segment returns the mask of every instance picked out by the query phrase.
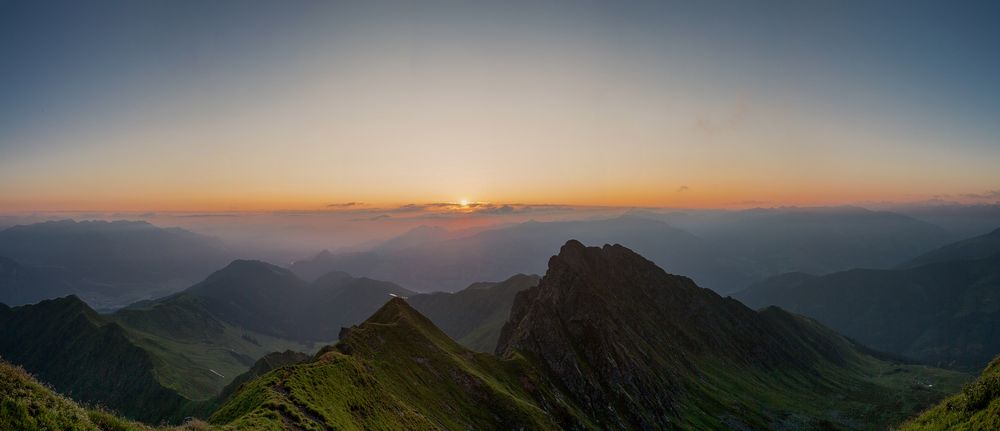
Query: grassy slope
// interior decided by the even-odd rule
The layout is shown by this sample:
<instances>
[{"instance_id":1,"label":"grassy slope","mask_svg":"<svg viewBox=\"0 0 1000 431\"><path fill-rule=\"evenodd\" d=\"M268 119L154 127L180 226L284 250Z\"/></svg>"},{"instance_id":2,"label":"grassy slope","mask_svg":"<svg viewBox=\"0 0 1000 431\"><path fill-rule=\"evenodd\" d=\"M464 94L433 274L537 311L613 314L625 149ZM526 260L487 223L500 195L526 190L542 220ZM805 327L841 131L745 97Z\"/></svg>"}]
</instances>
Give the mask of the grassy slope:
<instances>
[{"instance_id":1,"label":"grassy slope","mask_svg":"<svg viewBox=\"0 0 1000 431\"><path fill-rule=\"evenodd\" d=\"M977 380L969 384L959 393L947 399L913 419L905 423L899 428L903 431L934 431L953 430L957 431L992 430L1000 429L1000 357L996 357L986 368Z\"/></svg>"},{"instance_id":2,"label":"grassy slope","mask_svg":"<svg viewBox=\"0 0 1000 431\"><path fill-rule=\"evenodd\" d=\"M306 351L316 351L314 346L241 329L215 318L197 303L200 298L180 297L175 301L154 304L147 308L130 308L119 311L113 318L127 328L131 340L152 354L158 381L193 400L205 400L215 396L238 375L247 371L257 359L270 352L287 350Z\"/></svg>"},{"instance_id":3,"label":"grassy slope","mask_svg":"<svg viewBox=\"0 0 1000 431\"><path fill-rule=\"evenodd\" d=\"M279 429L285 425L318 430L331 428L349 430L371 429L390 430L484 429L559 429L555 418L543 411L533 399L541 399L554 405L560 404L538 374L523 359L501 360L491 355L471 352L454 342L401 300L393 300L361 326L353 328L335 348L325 348L312 363L276 370L249 384L213 415L210 421L230 428ZM582 413L564 405L557 409L571 416L582 417Z\"/></svg>"},{"instance_id":4,"label":"grassy slope","mask_svg":"<svg viewBox=\"0 0 1000 431\"><path fill-rule=\"evenodd\" d=\"M140 431L153 430L150 427L123 419L102 410L88 409L82 408L72 401L41 385L23 369L0 361L0 429L25 431L44 430L79 431Z\"/></svg>"},{"instance_id":5,"label":"grassy slope","mask_svg":"<svg viewBox=\"0 0 1000 431\"><path fill-rule=\"evenodd\" d=\"M98 315L77 297L67 297L11 309L4 313L0 322L0 351L6 360L21 365L35 373L44 381L76 400L104 404L129 417L145 420L166 420L175 421L187 415L204 410L206 406L193 402L161 384L154 369L154 357L131 341L127 330L115 322L110 322Z\"/></svg>"},{"instance_id":6,"label":"grassy slope","mask_svg":"<svg viewBox=\"0 0 1000 431\"><path fill-rule=\"evenodd\" d=\"M699 429L727 428L738 425L759 429L841 429L882 430L899 423L912 414L933 404L968 380L968 374L874 357L860 352L857 346L814 321L772 307L761 312L768 319L786 327L800 345L804 346L803 357L823 358L811 362L808 368L763 369L754 367L738 368L714 360L700 361L698 372L687 380L679 421L682 428Z\"/></svg>"},{"instance_id":7,"label":"grassy slope","mask_svg":"<svg viewBox=\"0 0 1000 431\"><path fill-rule=\"evenodd\" d=\"M418 430L515 429L595 428L580 410L567 402L551 382L544 377L536 360L518 354L507 360L470 351L456 344L417 313L393 311L391 307L406 307L393 301L369 321L353 329L341 344L323 349L312 362L274 371L248 384L210 418L212 422L228 429L281 429L297 427L310 430L343 429ZM764 369L700 360L696 374L687 376L675 423L682 429L716 429L733 425L764 429L779 427L799 429L883 429L942 398L968 378L964 374L916 365L892 362L859 353L850 342L831 333L837 344L832 347L801 339L813 349L837 349L843 360L815 362L809 370ZM799 335L830 331L810 320L795 317Z\"/></svg>"}]
</instances>

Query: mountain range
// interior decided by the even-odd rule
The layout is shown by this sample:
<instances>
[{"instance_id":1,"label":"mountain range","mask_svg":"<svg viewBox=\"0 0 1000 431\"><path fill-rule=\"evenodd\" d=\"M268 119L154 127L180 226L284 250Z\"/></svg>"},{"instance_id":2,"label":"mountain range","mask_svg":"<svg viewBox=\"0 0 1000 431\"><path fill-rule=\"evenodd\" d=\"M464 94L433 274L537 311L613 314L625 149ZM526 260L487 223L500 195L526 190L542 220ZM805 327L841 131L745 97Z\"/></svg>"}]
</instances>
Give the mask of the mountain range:
<instances>
[{"instance_id":1,"label":"mountain range","mask_svg":"<svg viewBox=\"0 0 1000 431\"><path fill-rule=\"evenodd\" d=\"M752 286L733 296L752 307L777 306L812 317L838 331L876 349L903 355L926 363L969 370L980 370L1000 351L1000 335L995 329L1000 325L1000 235L999 231L947 245L910 260L897 269L857 269L820 276L797 273L784 274Z\"/></svg>"},{"instance_id":2,"label":"mountain range","mask_svg":"<svg viewBox=\"0 0 1000 431\"><path fill-rule=\"evenodd\" d=\"M400 297L392 299L365 322L344 330L337 344L320 350L309 362L278 368L247 384L209 418L212 424L237 428L437 430L444 429L760 429L863 429L896 423L956 387L965 378L963 374L891 361L809 320L774 308L758 312L694 284L689 278L669 274L623 246L588 247L571 240L549 261L549 269L538 285L519 292L494 355L472 352L454 341Z\"/></svg>"},{"instance_id":3,"label":"mountain range","mask_svg":"<svg viewBox=\"0 0 1000 431\"><path fill-rule=\"evenodd\" d=\"M337 253L323 252L310 259L294 262L290 268L308 281L334 270L395 282L416 291L455 291L479 280L498 280L515 273L541 273L550 250L556 249L569 237L588 243L621 243L666 266L669 271L689 275L701 285L723 293L735 292L768 277L791 271L826 273L858 267L892 267L919 254L958 238L937 226L894 213L853 207L829 208L786 208L737 211L664 212L635 210L614 219L547 222L528 222L479 231L456 237L439 228L421 227L365 252Z\"/></svg>"},{"instance_id":4,"label":"mountain range","mask_svg":"<svg viewBox=\"0 0 1000 431\"><path fill-rule=\"evenodd\" d=\"M861 336L843 337L816 320L769 306L756 311L665 270L624 246L587 247L574 239L549 258L544 277L519 274L500 282L474 283L455 293L416 294L395 284L333 271L308 282L290 270L259 261L237 260L181 292L100 315L75 296L10 308L0 304L0 355L77 401L102 404L132 419L176 422L187 416L203 417L221 429L269 428L284 429L572 429L864 429L894 425L958 388L967 375L913 363L911 350L886 349ZM995 257L952 260L875 271L888 274L911 273L900 286L923 282L944 292L970 285L989 293ZM969 348L974 335L990 332L970 330L962 337L919 337L932 353L946 352L951 359L920 360L970 370L996 347ZM756 286L744 293L788 290L788 297L821 277L790 273L769 281L771 289ZM960 322L989 323L989 296L956 297L970 309ZM976 256L985 238L960 242L928 253L933 256ZM951 310L945 299L914 295ZM865 298L865 302L892 303L883 297Z\"/></svg>"},{"instance_id":5,"label":"mountain range","mask_svg":"<svg viewBox=\"0 0 1000 431\"><path fill-rule=\"evenodd\" d=\"M163 296L180 290L201 279L227 261L227 252L219 240L176 228L161 228L142 221L84 221L62 220L10 227L0 232L0 302L10 305L20 305L72 294L79 296L98 309L114 309L139 300Z\"/></svg>"}]
</instances>

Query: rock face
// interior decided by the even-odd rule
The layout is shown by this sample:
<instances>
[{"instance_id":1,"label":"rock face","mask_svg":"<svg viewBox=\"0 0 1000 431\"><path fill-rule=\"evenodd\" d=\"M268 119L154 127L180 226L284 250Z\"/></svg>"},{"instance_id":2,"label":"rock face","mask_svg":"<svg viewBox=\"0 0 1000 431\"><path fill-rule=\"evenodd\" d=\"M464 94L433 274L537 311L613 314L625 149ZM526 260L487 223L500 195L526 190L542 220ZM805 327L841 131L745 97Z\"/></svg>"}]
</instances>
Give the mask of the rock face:
<instances>
[{"instance_id":1,"label":"rock face","mask_svg":"<svg viewBox=\"0 0 1000 431\"><path fill-rule=\"evenodd\" d=\"M793 352L781 341L777 320L756 312L729 298L724 298L684 277L668 274L651 262L622 246L587 247L571 239L549 262L549 270L537 287L521 292L516 299L509 321L503 329L497 348L498 355L525 353L535 356L575 399L604 429L662 429L671 427L671 417L677 417L677 400L684 392L686 376L697 375L700 359L709 357L730 367L794 367L808 364L811 354Z\"/></svg>"}]
</instances>

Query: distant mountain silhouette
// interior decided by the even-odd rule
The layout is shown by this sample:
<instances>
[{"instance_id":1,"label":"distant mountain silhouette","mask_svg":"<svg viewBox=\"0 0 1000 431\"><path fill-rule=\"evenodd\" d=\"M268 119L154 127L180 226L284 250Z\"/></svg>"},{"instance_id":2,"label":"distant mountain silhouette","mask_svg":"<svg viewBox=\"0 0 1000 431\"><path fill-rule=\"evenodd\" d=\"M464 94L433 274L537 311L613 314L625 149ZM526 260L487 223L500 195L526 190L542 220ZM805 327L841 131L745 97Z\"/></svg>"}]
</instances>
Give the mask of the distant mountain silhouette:
<instances>
[{"instance_id":1,"label":"distant mountain silhouette","mask_svg":"<svg viewBox=\"0 0 1000 431\"><path fill-rule=\"evenodd\" d=\"M552 222L528 222L480 232L465 237L426 243L402 249L340 254L323 253L310 260L295 262L290 269L306 278L334 270L339 270L394 282L416 291L456 291L478 281L502 279L516 273L541 273L550 251L556 249L570 236L594 243L613 242L627 244L658 262L668 265L672 271L690 274L705 285L724 290L746 285L755 278L754 271L722 247L717 247L700 238L656 220L626 216L607 220Z\"/></svg>"},{"instance_id":2,"label":"distant mountain silhouette","mask_svg":"<svg viewBox=\"0 0 1000 431\"><path fill-rule=\"evenodd\" d=\"M19 305L36 302L48 298L53 298L65 295L80 287L83 282L64 270L58 268L27 265L6 257L0 256L0 302L12 305Z\"/></svg>"},{"instance_id":3,"label":"distant mountain silhouette","mask_svg":"<svg viewBox=\"0 0 1000 431\"><path fill-rule=\"evenodd\" d=\"M661 214L645 212L644 216L656 218L697 235L746 259L759 276L765 277L790 272L801 272L821 274L856 268L889 268L906 259L959 238L943 228L893 212L875 211L853 206L838 207L774 208L735 211L686 211ZM749 283L738 288L745 288Z\"/></svg>"},{"instance_id":4,"label":"distant mountain silhouette","mask_svg":"<svg viewBox=\"0 0 1000 431\"><path fill-rule=\"evenodd\" d=\"M81 221L64 220L11 227L0 232L0 255L12 259L31 271L39 281L30 283L20 280L12 287L0 277L0 302L16 305L69 294L76 294L98 308L116 308L141 299L164 295L181 289L202 278L227 260L220 241L177 228L160 228L142 221Z\"/></svg>"},{"instance_id":5,"label":"distant mountain silhouette","mask_svg":"<svg viewBox=\"0 0 1000 431\"><path fill-rule=\"evenodd\" d=\"M656 212L636 210L622 217L602 220L544 222L528 222L495 228L456 237L447 235L439 229L419 228L371 251L346 253L322 253L311 259L295 262L290 268L308 281L334 269L390 281L417 291L456 291L479 280L500 279L514 273L542 273L548 251L557 248L570 236L589 243L620 243L667 267L670 271L689 275L701 285L723 293L738 291L753 283L774 275L792 271L823 273L859 267L892 267L913 256L956 239L953 235L939 227L891 212L872 211L855 207L785 208L738 211Z\"/></svg>"},{"instance_id":6,"label":"distant mountain silhouette","mask_svg":"<svg viewBox=\"0 0 1000 431\"><path fill-rule=\"evenodd\" d=\"M904 263L901 267L913 267L931 263L961 260L979 259L988 257L993 255L1000 254L1000 227L989 233L953 243L936 249L923 254Z\"/></svg>"}]
</instances>

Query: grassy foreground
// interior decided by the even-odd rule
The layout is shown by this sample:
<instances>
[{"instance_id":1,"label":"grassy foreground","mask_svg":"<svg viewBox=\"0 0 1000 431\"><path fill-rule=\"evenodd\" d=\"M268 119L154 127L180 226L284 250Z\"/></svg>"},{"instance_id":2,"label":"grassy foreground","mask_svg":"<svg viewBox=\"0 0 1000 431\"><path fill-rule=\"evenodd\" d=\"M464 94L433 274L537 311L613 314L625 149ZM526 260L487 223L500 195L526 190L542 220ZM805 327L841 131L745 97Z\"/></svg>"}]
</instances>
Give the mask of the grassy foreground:
<instances>
[{"instance_id":1,"label":"grassy foreground","mask_svg":"<svg viewBox=\"0 0 1000 431\"><path fill-rule=\"evenodd\" d=\"M22 368L0 361L0 429L5 430L32 431L163 431L186 431L209 430L209 426L199 421L193 421L177 427L153 427L125 419L99 408L83 408L71 400L56 393L38 382Z\"/></svg>"},{"instance_id":2,"label":"grassy foreground","mask_svg":"<svg viewBox=\"0 0 1000 431\"><path fill-rule=\"evenodd\" d=\"M905 423L900 427L900 431L929 431L948 430L963 431L996 430L1000 429L1000 355L988 365L979 378L965 386L961 392L945 400L913 419Z\"/></svg>"}]
</instances>

